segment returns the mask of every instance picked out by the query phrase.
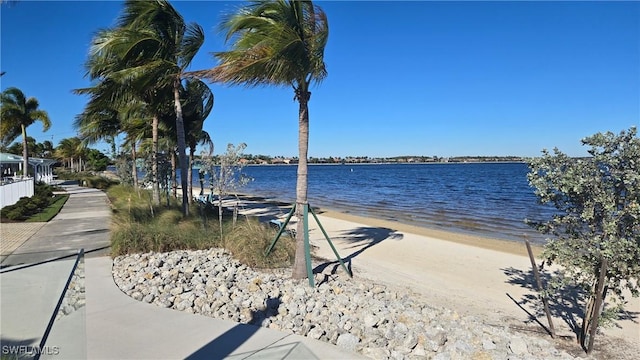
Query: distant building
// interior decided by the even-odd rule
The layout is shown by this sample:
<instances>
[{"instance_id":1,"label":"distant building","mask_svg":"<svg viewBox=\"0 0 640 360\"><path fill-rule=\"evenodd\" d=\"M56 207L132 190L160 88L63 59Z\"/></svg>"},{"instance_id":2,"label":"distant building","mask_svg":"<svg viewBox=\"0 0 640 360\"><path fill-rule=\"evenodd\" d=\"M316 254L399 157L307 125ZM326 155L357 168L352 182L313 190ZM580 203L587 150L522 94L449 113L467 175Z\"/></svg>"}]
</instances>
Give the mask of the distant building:
<instances>
[{"instance_id":1,"label":"distant building","mask_svg":"<svg viewBox=\"0 0 640 360\"><path fill-rule=\"evenodd\" d=\"M3 182L17 180L32 174L34 175L34 180L37 182L41 181L47 183L53 182L53 167L57 162L57 160L30 157L28 162L29 164L29 168L27 172L23 171L23 165L24 161L22 156L6 153L0 153L0 172Z\"/></svg>"}]
</instances>

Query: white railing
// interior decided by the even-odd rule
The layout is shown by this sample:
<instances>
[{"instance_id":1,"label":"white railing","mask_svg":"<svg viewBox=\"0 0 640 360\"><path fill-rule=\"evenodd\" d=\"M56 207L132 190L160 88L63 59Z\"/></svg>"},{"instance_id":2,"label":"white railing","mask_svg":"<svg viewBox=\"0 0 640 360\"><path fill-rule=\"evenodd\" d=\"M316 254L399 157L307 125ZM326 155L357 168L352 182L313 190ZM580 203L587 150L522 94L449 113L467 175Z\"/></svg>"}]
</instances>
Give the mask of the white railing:
<instances>
[{"instance_id":1,"label":"white railing","mask_svg":"<svg viewBox=\"0 0 640 360\"><path fill-rule=\"evenodd\" d=\"M21 197L32 197L34 194L34 178L28 178L1 185L0 188L0 208L7 206L12 205L18 202Z\"/></svg>"}]
</instances>

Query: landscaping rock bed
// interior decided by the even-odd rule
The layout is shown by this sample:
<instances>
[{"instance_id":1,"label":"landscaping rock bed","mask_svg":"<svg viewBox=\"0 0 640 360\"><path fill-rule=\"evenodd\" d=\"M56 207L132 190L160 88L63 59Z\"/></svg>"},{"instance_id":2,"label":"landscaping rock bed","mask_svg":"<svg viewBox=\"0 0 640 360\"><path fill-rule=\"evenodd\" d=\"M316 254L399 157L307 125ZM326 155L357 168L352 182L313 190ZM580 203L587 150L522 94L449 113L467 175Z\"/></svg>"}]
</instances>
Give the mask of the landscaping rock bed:
<instances>
[{"instance_id":1,"label":"landscaping rock bed","mask_svg":"<svg viewBox=\"0 0 640 360\"><path fill-rule=\"evenodd\" d=\"M220 249L197 251L178 251L167 253L150 253L121 256L114 259L113 276L116 283L123 292L137 300L163 307L280 330L324 341L375 359L573 359L570 355L555 348L551 342L541 338L513 332L506 324L492 325L477 317L459 315L449 309L433 307L423 301L409 290L397 290L360 278L349 278L346 274L330 275L317 274L317 281L325 280L312 289L306 280L298 281L290 279L290 271L276 270L256 271L234 260L230 254Z\"/></svg>"}]
</instances>

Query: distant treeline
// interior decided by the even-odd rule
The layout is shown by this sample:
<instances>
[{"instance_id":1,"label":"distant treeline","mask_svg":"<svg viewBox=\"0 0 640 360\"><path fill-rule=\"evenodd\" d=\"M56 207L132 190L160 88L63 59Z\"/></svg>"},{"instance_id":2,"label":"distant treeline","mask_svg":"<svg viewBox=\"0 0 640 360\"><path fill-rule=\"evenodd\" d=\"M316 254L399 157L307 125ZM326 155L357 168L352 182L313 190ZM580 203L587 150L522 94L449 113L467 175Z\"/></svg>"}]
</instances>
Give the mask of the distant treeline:
<instances>
[{"instance_id":1,"label":"distant treeline","mask_svg":"<svg viewBox=\"0 0 640 360\"><path fill-rule=\"evenodd\" d=\"M514 156L469 156L449 157L427 156L405 156L387 157L350 156L346 157L310 157L307 161L311 164L331 164L380 163L442 163L487 162L523 162L526 158ZM298 157L291 157L260 155L244 154L241 161L245 164L298 164Z\"/></svg>"}]
</instances>

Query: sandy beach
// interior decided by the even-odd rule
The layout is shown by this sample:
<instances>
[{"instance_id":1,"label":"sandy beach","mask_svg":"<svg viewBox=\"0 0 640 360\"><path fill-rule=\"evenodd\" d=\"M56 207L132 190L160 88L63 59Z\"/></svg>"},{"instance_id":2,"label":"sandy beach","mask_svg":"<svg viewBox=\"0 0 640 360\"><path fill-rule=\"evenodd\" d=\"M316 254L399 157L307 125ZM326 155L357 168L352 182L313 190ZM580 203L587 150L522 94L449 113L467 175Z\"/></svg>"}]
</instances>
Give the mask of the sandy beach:
<instances>
[{"instance_id":1,"label":"sandy beach","mask_svg":"<svg viewBox=\"0 0 640 360\"><path fill-rule=\"evenodd\" d=\"M534 317L538 305L533 288L535 283L524 243L499 240L452 232L417 227L390 221L361 217L330 210L317 209L318 218L340 254L356 276L366 278L392 286L409 288L432 304L449 308L463 315L481 316L491 323L506 325L545 335L542 325L547 326L545 315ZM608 341L624 340L633 349L640 350L640 298L629 298L628 319L618 321L617 327L602 329ZM580 326L581 307L567 302L551 306L556 332L566 338L568 342L576 342L571 326ZM315 249L315 256L325 260L317 261L316 266L325 271L343 271L338 264L335 256L314 219L310 215L310 240ZM289 210L287 206L245 196L239 204L242 214L258 216L267 219L277 218L284 220ZM533 252L539 255L541 248L535 247ZM293 218L290 227L296 226Z\"/></svg>"}]
</instances>

